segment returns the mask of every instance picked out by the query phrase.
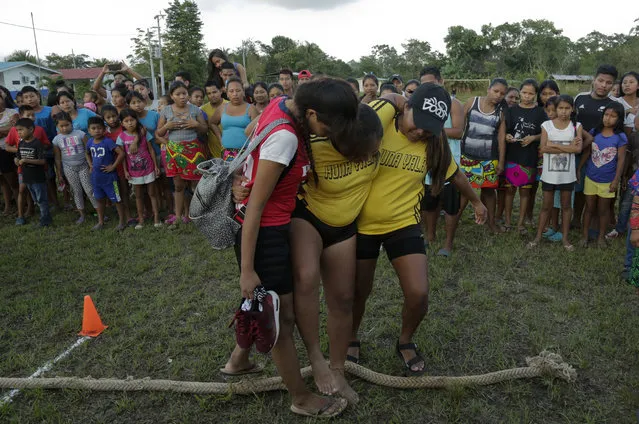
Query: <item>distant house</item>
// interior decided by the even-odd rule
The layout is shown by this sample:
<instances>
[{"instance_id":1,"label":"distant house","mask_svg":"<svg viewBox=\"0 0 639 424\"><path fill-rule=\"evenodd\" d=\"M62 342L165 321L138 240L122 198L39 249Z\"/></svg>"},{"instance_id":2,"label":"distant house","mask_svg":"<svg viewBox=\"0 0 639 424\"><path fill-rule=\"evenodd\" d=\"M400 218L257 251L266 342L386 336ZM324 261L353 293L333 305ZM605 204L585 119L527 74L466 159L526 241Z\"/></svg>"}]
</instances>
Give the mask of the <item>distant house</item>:
<instances>
[{"instance_id":1,"label":"distant house","mask_svg":"<svg viewBox=\"0 0 639 424\"><path fill-rule=\"evenodd\" d=\"M586 83L591 81L594 79L593 76L587 75L569 75L555 74L551 74L550 77L551 79L567 83Z\"/></svg>"},{"instance_id":2,"label":"distant house","mask_svg":"<svg viewBox=\"0 0 639 424\"><path fill-rule=\"evenodd\" d=\"M99 66L98 68L82 68L60 69L58 71L55 75L52 76L53 79L62 78L69 85L75 90L78 83L87 83L91 84L98 77L102 70ZM80 97L83 93L79 93Z\"/></svg>"},{"instance_id":3,"label":"distant house","mask_svg":"<svg viewBox=\"0 0 639 424\"><path fill-rule=\"evenodd\" d=\"M44 78L58 73L58 71L25 61L19 62L0 62L0 84L7 88L13 96L23 87L28 85L38 87L40 80L40 76Z\"/></svg>"}]
</instances>

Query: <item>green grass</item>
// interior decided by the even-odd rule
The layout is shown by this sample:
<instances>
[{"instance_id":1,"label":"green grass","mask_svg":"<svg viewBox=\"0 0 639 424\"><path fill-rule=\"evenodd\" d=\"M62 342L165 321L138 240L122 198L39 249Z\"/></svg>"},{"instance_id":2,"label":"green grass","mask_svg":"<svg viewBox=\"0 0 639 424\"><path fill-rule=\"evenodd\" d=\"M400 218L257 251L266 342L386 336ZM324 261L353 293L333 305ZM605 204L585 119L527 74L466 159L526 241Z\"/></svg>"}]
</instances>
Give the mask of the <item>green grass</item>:
<instances>
[{"instance_id":1,"label":"green grass","mask_svg":"<svg viewBox=\"0 0 639 424\"><path fill-rule=\"evenodd\" d=\"M543 244L539 251L527 251L524 238L514 233L492 236L465 217L459 229L454 256L448 261L429 252L431 293L429 315L414 338L425 356L430 375L467 375L526 365L524 359L546 349L558 352L579 371L576 384L542 379L509 382L488 387L400 391L356 380L351 383L361 396L361 404L348 410L338 422L387 423L634 423L639 402L639 299L630 286L620 280L624 243L618 239L606 250L591 248L567 253L558 245ZM0 307L0 376L26 377L72 344L81 325L83 295L91 295L108 329L101 336L82 345L45 376L128 377L223 382L218 372L234 344L233 332L226 327L239 298L237 265L232 251L213 251L191 225L176 232L149 228L117 234L110 229L97 234L88 231L94 220L79 228L73 225L74 214L56 214L53 229L17 228L9 218L0 220L0 232L5 245L0 262L2 297ZM238 396L201 396L165 393L110 393L66 390L62 391L26 390L0 409L0 423L125 423L197 423L204 422L277 423L301 422L288 411L289 399L285 392ZM386 374L400 375L403 367L392 351L399 331L402 297L394 272L382 254L361 335L363 365ZM260 356L257 360L267 365L266 376L276 374L270 359ZM304 349L299 349L303 364L307 364ZM325 349L328 342L324 334L322 342Z\"/></svg>"}]
</instances>

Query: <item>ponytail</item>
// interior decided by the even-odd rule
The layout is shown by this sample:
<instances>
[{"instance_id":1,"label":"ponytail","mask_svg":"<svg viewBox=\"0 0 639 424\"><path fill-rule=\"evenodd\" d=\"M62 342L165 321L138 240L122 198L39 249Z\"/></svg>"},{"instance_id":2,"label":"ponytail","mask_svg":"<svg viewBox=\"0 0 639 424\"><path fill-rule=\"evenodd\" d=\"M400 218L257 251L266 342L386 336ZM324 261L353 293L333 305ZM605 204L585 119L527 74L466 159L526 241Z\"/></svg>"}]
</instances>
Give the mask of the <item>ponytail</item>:
<instances>
[{"instance_id":1,"label":"ponytail","mask_svg":"<svg viewBox=\"0 0 639 424\"><path fill-rule=\"evenodd\" d=\"M430 134L426 141L426 172L431 174L431 191L434 197L439 195L443 190L446 179L446 175L451 161L452 155L446 134L444 130L438 135Z\"/></svg>"}]
</instances>

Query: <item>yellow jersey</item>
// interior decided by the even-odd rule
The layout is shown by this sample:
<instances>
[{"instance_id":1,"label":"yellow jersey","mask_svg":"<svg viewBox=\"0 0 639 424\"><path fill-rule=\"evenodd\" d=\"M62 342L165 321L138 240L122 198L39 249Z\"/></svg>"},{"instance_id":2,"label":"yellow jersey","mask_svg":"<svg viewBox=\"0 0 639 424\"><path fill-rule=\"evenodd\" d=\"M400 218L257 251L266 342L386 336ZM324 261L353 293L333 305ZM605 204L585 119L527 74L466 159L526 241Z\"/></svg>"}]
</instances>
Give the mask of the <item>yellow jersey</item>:
<instances>
[{"instance_id":1,"label":"yellow jersey","mask_svg":"<svg viewBox=\"0 0 639 424\"><path fill-rule=\"evenodd\" d=\"M348 160L340 153L336 149L328 138L311 136L311 147L315 163L316 184L313 174L309 176L299 197L304 200L309 211L325 224L336 227L346 226L354 222L359 214L369 193L370 187L378 169L378 158L363 162L353 162Z\"/></svg>"},{"instance_id":2,"label":"yellow jersey","mask_svg":"<svg viewBox=\"0 0 639 424\"><path fill-rule=\"evenodd\" d=\"M211 151L212 157L216 158L220 158L222 153L222 147L221 142L215 135L212 130L209 129L207 132L207 144L210 151ZM218 108L213 106L208 102L202 106L201 110L205 112L209 120ZM228 102L228 100L223 100L220 106ZM217 126L222 130L221 123Z\"/></svg>"},{"instance_id":3,"label":"yellow jersey","mask_svg":"<svg viewBox=\"0 0 639 424\"><path fill-rule=\"evenodd\" d=\"M396 123L397 112L395 106L386 100L381 99L373 101L369 104L377 113L384 129L384 133L380 149L379 170L372 183L371 189L357 221L358 232L367 235L377 235L386 234L421 222L421 209L420 204L424 194L424 185L427 163L425 142L410 142L398 129ZM452 157L446 175L447 180L457 172L457 164Z\"/></svg>"}]
</instances>

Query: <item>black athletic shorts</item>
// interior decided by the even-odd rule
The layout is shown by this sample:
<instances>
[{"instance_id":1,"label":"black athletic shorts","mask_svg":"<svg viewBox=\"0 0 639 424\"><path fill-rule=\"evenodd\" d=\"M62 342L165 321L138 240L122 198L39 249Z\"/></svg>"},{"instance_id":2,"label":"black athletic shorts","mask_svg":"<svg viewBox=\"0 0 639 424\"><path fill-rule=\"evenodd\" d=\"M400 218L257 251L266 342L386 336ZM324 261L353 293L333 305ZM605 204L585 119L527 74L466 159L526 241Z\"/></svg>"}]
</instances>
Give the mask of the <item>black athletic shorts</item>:
<instances>
[{"instance_id":1,"label":"black athletic shorts","mask_svg":"<svg viewBox=\"0 0 639 424\"><path fill-rule=\"evenodd\" d=\"M420 224L414 224L386 234L378 235L373 235L357 234L357 260L373 259L377 259L379 255L381 245L383 244L390 262L396 258L412 254L426 254L425 249L422 228Z\"/></svg>"},{"instance_id":2,"label":"black athletic shorts","mask_svg":"<svg viewBox=\"0 0 639 424\"><path fill-rule=\"evenodd\" d=\"M542 181L542 191L573 191L575 187L575 183L559 184L553 184L547 183Z\"/></svg>"},{"instance_id":3,"label":"black athletic shorts","mask_svg":"<svg viewBox=\"0 0 639 424\"><path fill-rule=\"evenodd\" d=\"M432 195L430 186L425 186L425 193L421 203L421 210L428 212L436 210L440 203L445 213L449 215L456 215L460 208L460 194L453 183L449 183L444 186L442 191L439 195L435 196Z\"/></svg>"},{"instance_id":4,"label":"black athletic shorts","mask_svg":"<svg viewBox=\"0 0 639 424\"><path fill-rule=\"evenodd\" d=\"M292 218L297 218L302 219L310 223L318 232L322 240L324 249L328 247L348 239L357 234L357 227L355 221L343 227L336 227L325 224L310 211L308 209L304 201L300 199L297 199L296 208L292 214Z\"/></svg>"},{"instance_id":5,"label":"black athletic shorts","mask_svg":"<svg viewBox=\"0 0 639 424\"><path fill-rule=\"evenodd\" d=\"M290 254L289 234L290 224L285 225L268 227L261 227L259 231L255 251L254 264L254 268L262 283L266 290L273 290L279 295L284 295L293 292L293 285L292 268ZM237 234L236 238L235 251L238 264L241 265L241 245L242 229Z\"/></svg>"}]
</instances>

